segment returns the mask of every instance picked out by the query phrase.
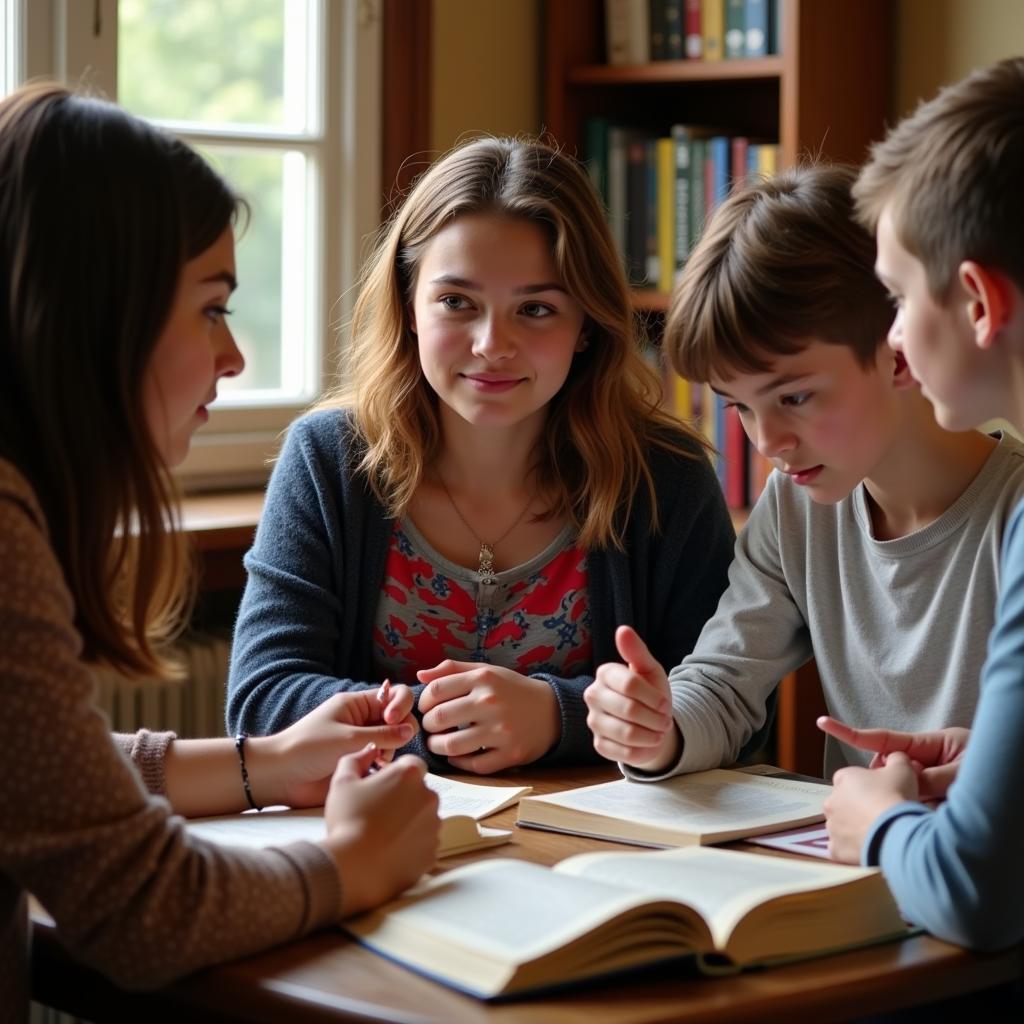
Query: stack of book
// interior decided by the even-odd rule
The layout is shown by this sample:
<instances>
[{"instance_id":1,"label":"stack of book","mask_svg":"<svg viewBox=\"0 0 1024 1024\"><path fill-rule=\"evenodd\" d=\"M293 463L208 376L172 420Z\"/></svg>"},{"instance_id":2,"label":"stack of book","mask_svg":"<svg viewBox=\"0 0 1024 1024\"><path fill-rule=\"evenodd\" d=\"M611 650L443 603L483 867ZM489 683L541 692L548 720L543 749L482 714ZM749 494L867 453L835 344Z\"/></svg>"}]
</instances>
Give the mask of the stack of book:
<instances>
[{"instance_id":1,"label":"stack of book","mask_svg":"<svg viewBox=\"0 0 1024 1024\"><path fill-rule=\"evenodd\" d=\"M780 52L782 0L605 0L605 20L607 59L609 64L638 64L662 60L711 60L765 57Z\"/></svg>"}]
</instances>

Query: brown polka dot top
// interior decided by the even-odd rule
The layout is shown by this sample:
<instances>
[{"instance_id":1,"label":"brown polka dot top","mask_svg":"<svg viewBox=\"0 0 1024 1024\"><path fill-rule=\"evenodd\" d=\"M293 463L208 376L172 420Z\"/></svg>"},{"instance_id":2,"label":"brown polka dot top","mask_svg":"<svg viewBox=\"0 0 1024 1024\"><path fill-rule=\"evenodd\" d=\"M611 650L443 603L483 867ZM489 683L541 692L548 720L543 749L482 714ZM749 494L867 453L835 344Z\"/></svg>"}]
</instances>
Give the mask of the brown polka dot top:
<instances>
[{"instance_id":1,"label":"brown polka dot top","mask_svg":"<svg viewBox=\"0 0 1024 1024\"><path fill-rule=\"evenodd\" d=\"M129 987L155 986L198 968L247 954L300 936L339 918L340 888L334 863L322 848L305 842L262 852L210 846L190 837L161 794L164 756L173 734L141 732L134 736L113 736L93 702L94 680L80 659L81 641L73 624L73 603L48 540L44 518L28 481L8 462L0 458L0 914L0 1019L26 1019L28 936L26 893L31 892L55 919L62 940L73 955Z\"/></svg>"}]
</instances>

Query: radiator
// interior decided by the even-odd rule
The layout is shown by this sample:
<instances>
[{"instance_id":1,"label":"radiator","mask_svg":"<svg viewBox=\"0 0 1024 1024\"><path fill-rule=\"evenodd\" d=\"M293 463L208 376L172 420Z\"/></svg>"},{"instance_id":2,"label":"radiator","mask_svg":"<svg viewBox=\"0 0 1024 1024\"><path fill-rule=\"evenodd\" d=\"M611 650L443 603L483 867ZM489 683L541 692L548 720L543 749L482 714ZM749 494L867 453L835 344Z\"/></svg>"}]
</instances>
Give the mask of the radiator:
<instances>
[{"instance_id":1,"label":"radiator","mask_svg":"<svg viewBox=\"0 0 1024 1024\"><path fill-rule=\"evenodd\" d=\"M172 730L182 737L199 738L225 735L225 693L230 645L228 636L194 631L182 637L176 645L176 655L184 671L181 679L128 681L108 669L97 672L98 687L97 702L107 715L113 731L130 733L142 728L153 730Z\"/></svg>"}]
</instances>

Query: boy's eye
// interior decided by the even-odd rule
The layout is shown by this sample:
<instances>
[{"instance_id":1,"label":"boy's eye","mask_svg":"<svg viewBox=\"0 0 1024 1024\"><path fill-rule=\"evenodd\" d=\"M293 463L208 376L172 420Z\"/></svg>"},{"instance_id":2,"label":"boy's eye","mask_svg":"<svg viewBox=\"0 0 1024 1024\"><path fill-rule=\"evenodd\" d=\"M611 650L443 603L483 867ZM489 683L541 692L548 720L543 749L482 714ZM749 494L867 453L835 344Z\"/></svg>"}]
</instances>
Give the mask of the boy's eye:
<instances>
[{"instance_id":1,"label":"boy's eye","mask_svg":"<svg viewBox=\"0 0 1024 1024\"><path fill-rule=\"evenodd\" d=\"M736 409L740 416L742 416L750 412L749 408L741 403L727 400L723 404L725 409L732 408Z\"/></svg>"},{"instance_id":2,"label":"boy's eye","mask_svg":"<svg viewBox=\"0 0 1024 1024\"><path fill-rule=\"evenodd\" d=\"M781 404L785 406L796 407L803 406L811 397L811 392L801 392L790 395L782 396L780 399Z\"/></svg>"}]
</instances>

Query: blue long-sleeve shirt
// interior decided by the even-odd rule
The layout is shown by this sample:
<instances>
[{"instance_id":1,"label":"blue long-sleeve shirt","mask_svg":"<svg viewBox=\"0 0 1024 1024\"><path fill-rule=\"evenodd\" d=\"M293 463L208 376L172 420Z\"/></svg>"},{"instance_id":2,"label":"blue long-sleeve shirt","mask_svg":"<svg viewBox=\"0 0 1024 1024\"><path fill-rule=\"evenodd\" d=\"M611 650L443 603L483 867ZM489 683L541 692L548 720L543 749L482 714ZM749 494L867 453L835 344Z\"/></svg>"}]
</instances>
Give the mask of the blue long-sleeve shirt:
<instances>
[{"instance_id":1,"label":"blue long-sleeve shirt","mask_svg":"<svg viewBox=\"0 0 1024 1024\"><path fill-rule=\"evenodd\" d=\"M863 863L880 865L905 916L942 938L980 950L995 950L1024 940L1024 815L1020 812L1024 794L1024 501L1012 513L1005 535L1002 556L1002 581L995 624L982 677L981 694L966 754L945 802L933 811L918 802L901 803L879 816L868 835L862 853Z\"/></svg>"},{"instance_id":2,"label":"blue long-sleeve shirt","mask_svg":"<svg viewBox=\"0 0 1024 1024\"><path fill-rule=\"evenodd\" d=\"M288 726L338 691L375 687L372 660L374 619L394 523L370 492L364 477L354 471L353 436L344 411L324 411L301 418L292 427L269 484L264 510L253 547L245 558L248 579L235 630L228 690L228 729L263 735ZM622 552L610 547L587 552L588 590L595 664L618 659L613 632L619 623L635 626L663 666L674 665L689 653L725 587L735 537L720 486L707 459L694 443L690 458L653 448L649 456L657 493L659 531L654 531L645 487L634 498ZM559 706L562 735L543 761L546 765L600 761L593 748L582 693L593 678L592 672L571 679L539 674L551 687ZM447 771L447 759L428 752L421 732L405 750L423 756L432 771Z\"/></svg>"}]
</instances>

